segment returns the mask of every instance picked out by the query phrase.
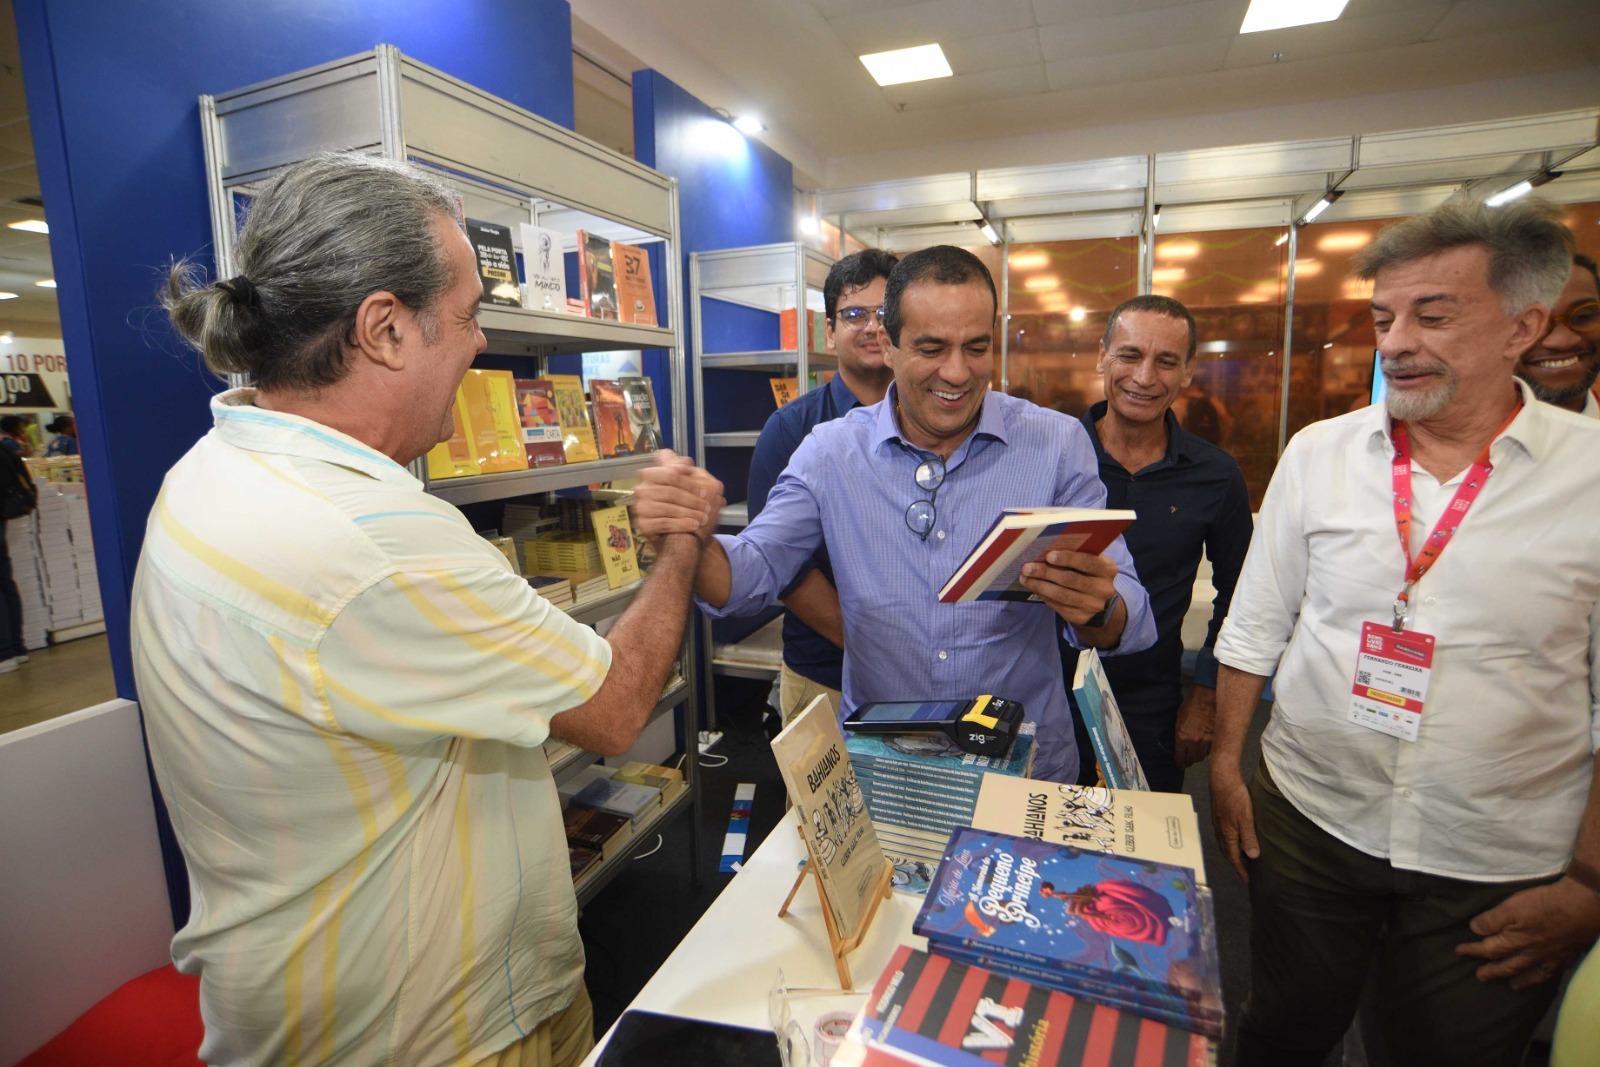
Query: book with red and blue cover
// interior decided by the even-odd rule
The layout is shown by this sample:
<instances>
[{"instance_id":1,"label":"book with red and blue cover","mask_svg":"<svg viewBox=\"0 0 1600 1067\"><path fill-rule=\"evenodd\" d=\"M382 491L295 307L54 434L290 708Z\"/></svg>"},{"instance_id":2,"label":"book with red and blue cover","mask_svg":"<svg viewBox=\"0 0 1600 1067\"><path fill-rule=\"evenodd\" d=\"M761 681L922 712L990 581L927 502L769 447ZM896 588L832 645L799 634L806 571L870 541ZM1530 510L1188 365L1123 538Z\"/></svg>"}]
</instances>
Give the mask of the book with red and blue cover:
<instances>
[{"instance_id":1,"label":"book with red and blue cover","mask_svg":"<svg viewBox=\"0 0 1600 1067\"><path fill-rule=\"evenodd\" d=\"M1211 1047L1203 1037L1079 997L902 945L880 976L851 1036L870 1048L888 1049L907 1056L905 1062L938 1064L944 1067L986 1067L993 1064L1034 1067L1142 1067L1147 1064L1168 1067L1202 1067L1214 1061Z\"/></svg>"},{"instance_id":2,"label":"book with red and blue cover","mask_svg":"<svg viewBox=\"0 0 1600 1067\"><path fill-rule=\"evenodd\" d=\"M1022 837L965 827L954 830L912 932L927 937L934 951L1215 1036L1222 1020L1219 972L1209 898L1197 887L1193 870L1175 865L1130 859Z\"/></svg>"},{"instance_id":3,"label":"book with red and blue cover","mask_svg":"<svg viewBox=\"0 0 1600 1067\"><path fill-rule=\"evenodd\" d=\"M1037 601L1038 597L1020 583L1022 568L1050 551L1067 550L1099 555L1135 518L1134 511L1075 508L1042 508L1034 509L1005 509L943 587L937 599L944 604L982 600Z\"/></svg>"}]
</instances>

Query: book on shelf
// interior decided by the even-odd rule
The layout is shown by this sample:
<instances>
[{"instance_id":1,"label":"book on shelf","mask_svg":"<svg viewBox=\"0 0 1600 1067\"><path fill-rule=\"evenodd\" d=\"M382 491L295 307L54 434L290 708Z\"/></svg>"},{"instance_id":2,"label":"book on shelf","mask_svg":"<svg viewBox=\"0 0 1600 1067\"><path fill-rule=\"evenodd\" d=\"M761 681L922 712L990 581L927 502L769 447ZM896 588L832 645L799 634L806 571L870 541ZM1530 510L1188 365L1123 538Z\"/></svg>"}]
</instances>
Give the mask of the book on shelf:
<instances>
[{"instance_id":1,"label":"book on shelf","mask_svg":"<svg viewBox=\"0 0 1600 1067\"><path fill-rule=\"evenodd\" d=\"M1153 861L1134 860L1028 838L966 827L954 830L912 931L927 938L933 952L1070 993L1211 1036L1219 1036L1222 1010L1214 925L1208 892L1198 887L1193 869Z\"/></svg>"},{"instance_id":2,"label":"book on shelf","mask_svg":"<svg viewBox=\"0 0 1600 1067\"><path fill-rule=\"evenodd\" d=\"M781 408L798 397L799 393L798 384L798 378L770 378L769 382L777 407Z\"/></svg>"},{"instance_id":3,"label":"book on shelf","mask_svg":"<svg viewBox=\"0 0 1600 1067\"><path fill-rule=\"evenodd\" d=\"M611 251L617 290L619 316L621 321L643 325L654 326L658 324L649 261L645 250L637 246L612 241Z\"/></svg>"},{"instance_id":4,"label":"book on shelf","mask_svg":"<svg viewBox=\"0 0 1600 1067\"><path fill-rule=\"evenodd\" d=\"M662 805L662 791L647 786L618 780L605 773L590 780L573 797L571 803L626 817L635 826Z\"/></svg>"},{"instance_id":5,"label":"book on shelf","mask_svg":"<svg viewBox=\"0 0 1600 1067\"><path fill-rule=\"evenodd\" d=\"M562 577L580 573L583 582L598 573L603 584L605 578L600 552L591 532L557 531L538 536L524 543L524 563L526 572ZM579 579L573 579L574 593L578 592Z\"/></svg>"},{"instance_id":6,"label":"book on shelf","mask_svg":"<svg viewBox=\"0 0 1600 1067\"><path fill-rule=\"evenodd\" d=\"M825 695L819 696L771 741L771 747L791 801L798 810L798 821L824 899L840 937L847 938L860 929L881 883L886 860L877 838L830 700Z\"/></svg>"},{"instance_id":7,"label":"book on shelf","mask_svg":"<svg viewBox=\"0 0 1600 1067\"><path fill-rule=\"evenodd\" d=\"M565 833L569 846L579 846L598 850L606 857L613 855L631 836L631 822L627 817L576 804L569 804L563 812Z\"/></svg>"},{"instance_id":8,"label":"book on shelf","mask_svg":"<svg viewBox=\"0 0 1600 1067\"><path fill-rule=\"evenodd\" d=\"M616 589L638 582L641 576L638 564L635 541L627 508L623 505L609 508L597 509L591 513L595 540L610 589Z\"/></svg>"},{"instance_id":9,"label":"book on shelf","mask_svg":"<svg viewBox=\"0 0 1600 1067\"><path fill-rule=\"evenodd\" d=\"M610 589L608 580L603 570L598 569L594 572L579 571L573 572L553 572L555 577L565 577L571 585L574 605L578 605L608 593Z\"/></svg>"},{"instance_id":10,"label":"book on shelf","mask_svg":"<svg viewBox=\"0 0 1600 1067\"><path fill-rule=\"evenodd\" d=\"M519 421L517 416L512 372L470 368L458 388L467 436L478 466L478 473L486 474L528 469L526 455L522 445Z\"/></svg>"},{"instance_id":11,"label":"book on shelf","mask_svg":"<svg viewBox=\"0 0 1600 1067\"><path fill-rule=\"evenodd\" d=\"M825 311L806 309L808 352L815 354L827 354L827 324ZM780 348L786 351L800 352L801 348L798 328L799 314L795 308L785 308L780 313Z\"/></svg>"},{"instance_id":12,"label":"book on shelf","mask_svg":"<svg viewBox=\"0 0 1600 1067\"><path fill-rule=\"evenodd\" d=\"M603 858L602 852L598 849L584 846L569 844L569 862L571 878L576 881Z\"/></svg>"},{"instance_id":13,"label":"book on shelf","mask_svg":"<svg viewBox=\"0 0 1600 1067\"><path fill-rule=\"evenodd\" d=\"M523 293L523 306L530 309L565 314L569 312L565 286L565 270L563 250L564 236L560 232L528 223L522 223L519 230L523 245L523 265L526 284Z\"/></svg>"},{"instance_id":14,"label":"book on shelf","mask_svg":"<svg viewBox=\"0 0 1600 1067\"><path fill-rule=\"evenodd\" d=\"M461 405L461 392L459 388L451 403L452 433L448 439L434 446L427 454L427 472L430 481L466 476L478 473L478 469L465 428L465 422Z\"/></svg>"},{"instance_id":15,"label":"book on shelf","mask_svg":"<svg viewBox=\"0 0 1600 1067\"><path fill-rule=\"evenodd\" d=\"M1149 786L1122 718L1098 652L1090 648L1080 653L1072 685L1072 696L1087 730L1104 783L1112 789L1148 791Z\"/></svg>"},{"instance_id":16,"label":"book on shelf","mask_svg":"<svg viewBox=\"0 0 1600 1067\"><path fill-rule=\"evenodd\" d=\"M530 469L566 463L563 435L555 402L553 385L549 380L516 378L514 382L518 417L527 464Z\"/></svg>"},{"instance_id":17,"label":"book on shelf","mask_svg":"<svg viewBox=\"0 0 1600 1067\"><path fill-rule=\"evenodd\" d=\"M1147 792L1057 783L991 775L984 778L970 824L973 828L997 831L1091 851L1108 853L1133 859L1163 862L1193 869L1198 886L1207 884L1199 836L1199 824L1192 800L1185 794Z\"/></svg>"},{"instance_id":18,"label":"book on shelf","mask_svg":"<svg viewBox=\"0 0 1600 1067\"><path fill-rule=\"evenodd\" d=\"M573 463L597 460L599 456L580 375L548 375L546 380L551 381L563 438L563 445L567 462Z\"/></svg>"},{"instance_id":19,"label":"book on shelf","mask_svg":"<svg viewBox=\"0 0 1600 1067\"><path fill-rule=\"evenodd\" d=\"M604 458L631 455L633 442L627 411L627 406L619 381L595 378L590 381L590 388L595 428L600 454Z\"/></svg>"},{"instance_id":20,"label":"book on shelf","mask_svg":"<svg viewBox=\"0 0 1600 1067\"><path fill-rule=\"evenodd\" d=\"M510 229L506 226L468 218L466 222L466 232L476 254L479 275L482 283L482 294L480 302L506 306L520 306L522 302Z\"/></svg>"},{"instance_id":21,"label":"book on shelf","mask_svg":"<svg viewBox=\"0 0 1600 1067\"><path fill-rule=\"evenodd\" d=\"M649 454L662 448L659 415L652 384L649 378L641 376L624 376L618 379L624 399L633 454Z\"/></svg>"},{"instance_id":22,"label":"book on shelf","mask_svg":"<svg viewBox=\"0 0 1600 1067\"><path fill-rule=\"evenodd\" d=\"M1048 508L1040 509L1005 509L941 589L938 599L946 604L979 600L1038 601L1038 597L1020 583L1021 569L1051 551L1069 550L1091 554L1101 554L1136 517L1133 511L1071 508Z\"/></svg>"},{"instance_id":23,"label":"book on shelf","mask_svg":"<svg viewBox=\"0 0 1600 1067\"><path fill-rule=\"evenodd\" d=\"M582 298L586 313L590 318L619 321L616 281L610 242L602 237L579 229L577 235Z\"/></svg>"},{"instance_id":24,"label":"book on shelf","mask_svg":"<svg viewBox=\"0 0 1600 1067\"><path fill-rule=\"evenodd\" d=\"M496 531L482 533L483 537L505 557L513 573L521 575L520 562L517 556L515 542L511 537L503 535Z\"/></svg>"},{"instance_id":25,"label":"book on shelf","mask_svg":"<svg viewBox=\"0 0 1600 1067\"><path fill-rule=\"evenodd\" d=\"M662 805L669 803L686 786L681 770L637 761L629 761L613 771L612 776L615 780L654 788L660 791Z\"/></svg>"},{"instance_id":26,"label":"book on shelf","mask_svg":"<svg viewBox=\"0 0 1600 1067\"><path fill-rule=\"evenodd\" d=\"M574 604L570 579L549 575L534 574L527 578L530 586L536 594L548 601L555 607L564 610Z\"/></svg>"},{"instance_id":27,"label":"book on shelf","mask_svg":"<svg viewBox=\"0 0 1600 1067\"><path fill-rule=\"evenodd\" d=\"M1112 1007L901 944L881 974L834 1062L863 1062L855 1053L883 1049L899 1055L899 1063L940 1067L989 1067L994 1064L1022 1067L1074 1067L1091 1062L1102 1067L1206 1067L1214 1061L1211 1047L1202 1036L1161 1023L1132 1016Z\"/></svg>"}]
</instances>

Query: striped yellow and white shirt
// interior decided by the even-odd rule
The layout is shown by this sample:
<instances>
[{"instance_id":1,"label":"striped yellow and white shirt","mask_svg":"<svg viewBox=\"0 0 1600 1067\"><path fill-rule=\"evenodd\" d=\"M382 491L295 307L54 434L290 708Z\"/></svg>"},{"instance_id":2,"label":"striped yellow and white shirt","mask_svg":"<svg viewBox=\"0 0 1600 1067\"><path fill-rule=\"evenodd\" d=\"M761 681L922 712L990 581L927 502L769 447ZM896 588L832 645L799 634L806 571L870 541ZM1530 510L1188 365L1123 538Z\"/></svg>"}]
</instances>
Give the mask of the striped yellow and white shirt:
<instances>
[{"instance_id":1,"label":"striped yellow and white shirt","mask_svg":"<svg viewBox=\"0 0 1600 1067\"><path fill-rule=\"evenodd\" d=\"M189 868L194 905L172 948L179 969L200 975L207 1064L456 1064L491 1055L572 1001L582 981L583 957L557 794L542 749L550 717L592 697L611 665L610 645L535 595L453 506L427 494L403 467L348 436L302 418L257 408L248 389L213 400L214 428L169 472L148 524L131 606L134 666L156 774Z\"/></svg>"}]
</instances>

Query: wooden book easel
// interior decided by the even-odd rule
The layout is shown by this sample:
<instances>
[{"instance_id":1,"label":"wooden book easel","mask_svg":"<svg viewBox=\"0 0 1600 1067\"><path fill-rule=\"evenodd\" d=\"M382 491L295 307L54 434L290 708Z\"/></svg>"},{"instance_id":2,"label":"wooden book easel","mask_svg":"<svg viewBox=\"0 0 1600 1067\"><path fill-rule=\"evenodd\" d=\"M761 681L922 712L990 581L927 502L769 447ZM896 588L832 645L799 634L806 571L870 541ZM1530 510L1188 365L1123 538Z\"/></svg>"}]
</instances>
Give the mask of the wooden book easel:
<instances>
[{"instance_id":1,"label":"wooden book easel","mask_svg":"<svg viewBox=\"0 0 1600 1067\"><path fill-rule=\"evenodd\" d=\"M872 895L870 904L861 919L858 928L843 936L835 924L834 913L821 877L816 874L816 861L807 843L807 860L778 913L782 919L809 874L816 884L832 952L842 989L851 990L852 982L846 956L860 945L874 918L880 902L892 894L893 863L885 857L877 888ZM804 844L805 834L797 828Z\"/></svg>"}]
</instances>

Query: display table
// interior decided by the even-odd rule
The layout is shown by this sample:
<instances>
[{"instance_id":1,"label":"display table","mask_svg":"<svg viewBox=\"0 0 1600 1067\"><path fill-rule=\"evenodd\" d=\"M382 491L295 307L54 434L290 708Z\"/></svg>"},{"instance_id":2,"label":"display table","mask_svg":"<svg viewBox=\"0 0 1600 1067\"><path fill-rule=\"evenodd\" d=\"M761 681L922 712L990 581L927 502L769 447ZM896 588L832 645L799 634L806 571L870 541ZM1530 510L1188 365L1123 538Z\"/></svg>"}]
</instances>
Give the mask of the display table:
<instances>
[{"instance_id":1,"label":"display table","mask_svg":"<svg viewBox=\"0 0 1600 1067\"><path fill-rule=\"evenodd\" d=\"M755 1028L769 1028L769 996L781 968L787 987L839 988L815 882L808 879L781 920L777 913L796 878L804 851L791 808L628 1007ZM856 990L869 991L898 944L907 943L926 948L926 941L909 932L922 898L898 892L883 902L860 948L847 957ZM608 1030L584 1065L594 1065L610 1036Z\"/></svg>"}]
</instances>

